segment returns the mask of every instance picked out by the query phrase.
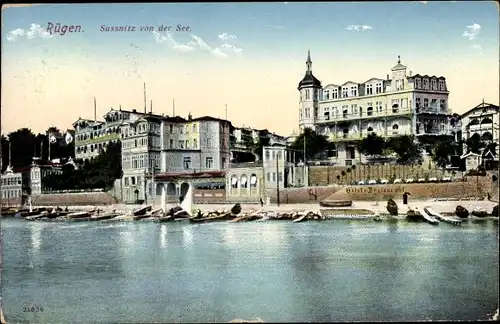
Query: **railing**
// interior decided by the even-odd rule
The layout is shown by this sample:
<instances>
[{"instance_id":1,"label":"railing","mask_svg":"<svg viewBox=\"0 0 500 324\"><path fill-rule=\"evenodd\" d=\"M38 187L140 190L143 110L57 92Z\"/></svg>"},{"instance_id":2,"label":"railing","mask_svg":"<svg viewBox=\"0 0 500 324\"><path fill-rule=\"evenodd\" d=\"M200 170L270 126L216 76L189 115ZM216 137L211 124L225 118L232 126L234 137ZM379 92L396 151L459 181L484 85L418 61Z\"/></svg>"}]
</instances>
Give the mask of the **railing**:
<instances>
[{"instance_id":1,"label":"railing","mask_svg":"<svg viewBox=\"0 0 500 324\"><path fill-rule=\"evenodd\" d=\"M391 109L387 109L381 112L371 111L365 111L361 113L355 114L343 113L339 115L324 115L316 119L319 122L329 122L333 121L354 120L362 119L381 118L393 116L406 115L413 113L413 110L410 108L398 108L395 110Z\"/></svg>"},{"instance_id":2,"label":"railing","mask_svg":"<svg viewBox=\"0 0 500 324\"><path fill-rule=\"evenodd\" d=\"M109 134L102 136L95 138L97 137L91 138L93 139L81 140L76 140L75 142L75 146L79 146L91 144L98 143L106 142L112 140L116 140L120 139L120 134Z\"/></svg>"},{"instance_id":3,"label":"railing","mask_svg":"<svg viewBox=\"0 0 500 324\"><path fill-rule=\"evenodd\" d=\"M263 166L263 162L262 161L259 161L255 162L251 162L235 163L231 163L230 166L232 168L246 168L257 167L261 167Z\"/></svg>"}]
</instances>

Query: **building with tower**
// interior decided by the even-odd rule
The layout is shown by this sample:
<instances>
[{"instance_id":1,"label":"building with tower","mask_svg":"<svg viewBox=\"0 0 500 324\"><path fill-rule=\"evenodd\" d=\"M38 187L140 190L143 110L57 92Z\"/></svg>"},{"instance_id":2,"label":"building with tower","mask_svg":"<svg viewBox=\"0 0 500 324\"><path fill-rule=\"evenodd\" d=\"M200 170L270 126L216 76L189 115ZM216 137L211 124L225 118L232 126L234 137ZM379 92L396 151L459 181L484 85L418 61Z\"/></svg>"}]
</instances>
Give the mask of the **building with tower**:
<instances>
[{"instance_id":1,"label":"building with tower","mask_svg":"<svg viewBox=\"0 0 500 324\"><path fill-rule=\"evenodd\" d=\"M445 78L418 74L413 75L411 71L407 72L407 67L402 64L399 55L397 63L385 78L372 77L363 82L350 81L323 86L319 80L312 74L312 62L310 52L308 52L305 75L298 85L300 96L299 126L301 130L305 128L312 128L317 132L326 136L335 144L330 154L331 161L339 165L350 165L366 161L366 157L360 155L357 149L357 142L371 133L387 138L403 135L414 135L418 138L441 135L450 135L453 130L450 121L452 117L451 111L448 106L448 91Z\"/></svg>"}]
</instances>

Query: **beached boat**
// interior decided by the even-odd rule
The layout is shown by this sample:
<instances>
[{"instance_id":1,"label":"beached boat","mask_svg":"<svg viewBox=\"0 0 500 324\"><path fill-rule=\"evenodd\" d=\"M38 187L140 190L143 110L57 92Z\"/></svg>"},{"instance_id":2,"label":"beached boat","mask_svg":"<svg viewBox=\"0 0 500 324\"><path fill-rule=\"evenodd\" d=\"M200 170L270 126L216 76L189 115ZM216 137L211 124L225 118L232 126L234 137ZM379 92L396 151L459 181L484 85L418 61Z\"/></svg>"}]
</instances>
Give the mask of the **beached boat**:
<instances>
[{"instance_id":1,"label":"beached boat","mask_svg":"<svg viewBox=\"0 0 500 324\"><path fill-rule=\"evenodd\" d=\"M151 206L147 206L138 209L132 212L132 215L135 216L140 216L144 215L148 212L152 210L152 208Z\"/></svg>"},{"instance_id":2,"label":"beached boat","mask_svg":"<svg viewBox=\"0 0 500 324\"><path fill-rule=\"evenodd\" d=\"M424 219L421 214L415 211L416 210L409 209L407 213L406 219L409 221L414 222L420 222L424 221Z\"/></svg>"},{"instance_id":3,"label":"beached boat","mask_svg":"<svg viewBox=\"0 0 500 324\"><path fill-rule=\"evenodd\" d=\"M83 218L90 217L92 215L91 212L87 212L83 211L84 212L78 212L70 213L65 216L64 217L68 219L72 219Z\"/></svg>"},{"instance_id":4,"label":"beached boat","mask_svg":"<svg viewBox=\"0 0 500 324\"><path fill-rule=\"evenodd\" d=\"M237 217L233 215L229 212L223 214L214 216L199 218L197 217L193 217L189 218L189 221L193 223L203 223L208 222L225 221L232 220Z\"/></svg>"},{"instance_id":5,"label":"beached boat","mask_svg":"<svg viewBox=\"0 0 500 324\"><path fill-rule=\"evenodd\" d=\"M115 213L104 213L106 214L98 215L94 215L90 217L91 222L92 221L95 221L106 220L114 218L120 215L121 214Z\"/></svg>"},{"instance_id":6,"label":"beached boat","mask_svg":"<svg viewBox=\"0 0 500 324\"><path fill-rule=\"evenodd\" d=\"M302 222L307 220L307 216L309 215L305 214L307 215L300 216L300 217L295 219L295 220L292 221L295 223Z\"/></svg>"},{"instance_id":7,"label":"beached boat","mask_svg":"<svg viewBox=\"0 0 500 324\"><path fill-rule=\"evenodd\" d=\"M348 207L352 206L352 201L348 200L324 200L320 202L320 206L325 207Z\"/></svg>"}]
</instances>

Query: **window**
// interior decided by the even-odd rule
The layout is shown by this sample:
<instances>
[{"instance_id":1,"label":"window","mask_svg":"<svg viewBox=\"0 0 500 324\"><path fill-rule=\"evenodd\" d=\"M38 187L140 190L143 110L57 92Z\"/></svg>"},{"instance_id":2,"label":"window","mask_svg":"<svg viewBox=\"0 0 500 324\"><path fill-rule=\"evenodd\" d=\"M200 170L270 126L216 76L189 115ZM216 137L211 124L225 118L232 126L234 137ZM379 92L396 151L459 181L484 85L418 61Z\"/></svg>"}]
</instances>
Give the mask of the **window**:
<instances>
[{"instance_id":1,"label":"window","mask_svg":"<svg viewBox=\"0 0 500 324\"><path fill-rule=\"evenodd\" d=\"M396 90L403 90L403 80L396 80Z\"/></svg>"},{"instance_id":2,"label":"window","mask_svg":"<svg viewBox=\"0 0 500 324\"><path fill-rule=\"evenodd\" d=\"M348 87L343 87L342 90L342 98L344 98L348 97L348 89L349 91Z\"/></svg>"},{"instance_id":3,"label":"window","mask_svg":"<svg viewBox=\"0 0 500 324\"><path fill-rule=\"evenodd\" d=\"M299 118L302 119L303 118L303 114L302 109L299 109Z\"/></svg>"},{"instance_id":4,"label":"window","mask_svg":"<svg viewBox=\"0 0 500 324\"><path fill-rule=\"evenodd\" d=\"M428 90L429 86L429 81L426 77L424 80L423 78L423 89Z\"/></svg>"},{"instance_id":5,"label":"window","mask_svg":"<svg viewBox=\"0 0 500 324\"><path fill-rule=\"evenodd\" d=\"M351 107L351 112L354 116L355 115L358 113L358 108L357 104L352 104Z\"/></svg>"},{"instance_id":6,"label":"window","mask_svg":"<svg viewBox=\"0 0 500 324\"><path fill-rule=\"evenodd\" d=\"M272 181L275 182L276 182L276 172L273 172L272 175Z\"/></svg>"},{"instance_id":7,"label":"window","mask_svg":"<svg viewBox=\"0 0 500 324\"><path fill-rule=\"evenodd\" d=\"M170 139L170 141L169 145L171 149L174 148L174 143L173 139Z\"/></svg>"},{"instance_id":8,"label":"window","mask_svg":"<svg viewBox=\"0 0 500 324\"><path fill-rule=\"evenodd\" d=\"M431 82L431 90L437 90L437 81L434 79L432 79Z\"/></svg>"},{"instance_id":9,"label":"window","mask_svg":"<svg viewBox=\"0 0 500 324\"><path fill-rule=\"evenodd\" d=\"M325 107L324 110L324 118L325 120L329 120L330 118L330 109L329 107Z\"/></svg>"},{"instance_id":10,"label":"window","mask_svg":"<svg viewBox=\"0 0 500 324\"><path fill-rule=\"evenodd\" d=\"M267 172L266 177L267 181L270 182L271 180L270 172Z\"/></svg>"},{"instance_id":11,"label":"window","mask_svg":"<svg viewBox=\"0 0 500 324\"><path fill-rule=\"evenodd\" d=\"M372 95L373 93L373 85L371 84L369 84L365 86L365 89L366 95Z\"/></svg>"},{"instance_id":12,"label":"window","mask_svg":"<svg viewBox=\"0 0 500 324\"><path fill-rule=\"evenodd\" d=\"M231 179L231 188L236 189L238 188L238 179L236 175L233 175Z\"/></svg>"},{"instance_id":13,"label":"window","mask_svg":"<svg viewBox=\"0 0 500 324\"><path fill-rule=\"evenodd\" d=\"M319 113L319 109L320 108L316 107L314 109L314 117L317 118L318 118Z\"/></svg>"},{"instance_id":14,"label":"window","mask_svg":"<svg viewBox=\"0 0 500 324\"><path fill-rule=\"evenodd\" d=\"M421 105L421 98L417 97L415 100L415 107L417 108L417 112Z\"/></svg>"},{"instance_id":15,"label":"window","mask_svg":"<svg viewBox=\"0 0 500 324\"><path fill-rule=\"evenodd\" d=\"M191 161L191 157L184 157L183 160L184 169L190 169Z\"/></svg>"},{"instance_id":16,"label":"window","mask_svg":"<svg viewBox=\"0 0 500 324\"><path fill-rule=\"evenodd\" d=\"M446 107L446 103L444 99L441 99L440 102L440 106L441 110L445 110L447 109Z\"/></svg>"},{"instance_id":17,"label":"window","mask_svg":"<svg viewBox=\"0 0 500 324\"><path fill-rule=\"evenodd\" d=\"M254 174L252 174L250 178L250 187L252 188L256 188L257 186L257 176Z\"/></svg>"},{"instance_id":18,"label":"window","mask_svg":"<svg viewBox=\"0 0 500 324\"><path fill-rule=\"evenodd\" d=\"M350 96L357 96L358 87L356 86L351 86L350 91Z\"/></svg>"},{"instance_id":19,"label":"window","mask_svg":"<svg viewBox=\"0 0 500 324\"><path fill-rule=\"evenodd\" d=\"M330 98L330 92L329 90L325 90L323 93L323 100L329 100Z\"/></svg>"},{"instance_id":20,"label":"window","mask_svg":"<svg viewBox=\"0 0 500 324\"><path fill-rule=\"evenodd\" d=\"M311 90L307 89L306 88L305 93L306 100L309 100L310 98L310 91Z\"/></svg>"},{"instance_id":21,"label":"window","mask_svg":"<svg viewBox=\"0 0 500 324\"><path fill-rule=\"evenodd\" d=\"M337 99L338 97L338 89L333 89L332 92L332 99Z\"/></svg>"},{"instance_id":22,"label":"window","mask_svg":"<svg viewBox=\"0 0 500 324\"><path fill-rule=\"evenodd\" d=\"M429 99L428 98L424 98L424 108L428 108L429 106Z\"/></svg>"},{"instance_id":23,"label":"window","mask_svg":"<svg viewBox=\"0 0 500 324\"><path fill-rule=\"evenodd\" d=\"M393 124L392 128L393 132L392 133L393 135L397 135L398 134L398 130L399 128L398 124Z\"/></svg>"},{"instance_id":24,"label":"window","mask_svg":"<svg viewBox=\"0 0 500 324\"><path fill-rule=\"evenodd\" d=\"M283 182L283 173L282 172L278 172L278 182Z\"/></svg>"},{"instance_id":25,"label":"window","mask_svg":"<svg viewBox=\"0 0 500 324\"><path fill-rule=\"evenodd\" d=\"M331 118L336 118L336 117L338 113L338 108L336 107L332 107L331 110Z\"/></svg>"},{"instance_id":26,"label":"window","mask_svg":"<svg viewBox=\"0 0 500 324\"><path fill-rule=\"evenodd\" d=\"M135 185L136 183L136 178L134 177L130 177L131 183L131 185Z\"/></svg>"},{"instance_id":27,"label":"window","mask_svg":"<svg viewBox=\"0 0 500 324\"><path fill-rule=\"evenodd\" d=\"M173 124L169 124L169 132L172 133L173 133Z\"/></svg>"},{"instance_id":28,"label":"window","mask_svg":"<svg viewBox=\"0 0 500 324\"><path fill-rule=\"evenodd\" d=\"M197 124L193 124L192 127L192 132L195 133L197 132Z\"/></svg>"},{"instance_id":29,"label":"window","mask_svg":"<svg viewBox=\"0 0 500 324\"><path fill-rule=\"evenodd\" d=\"M193 139L193 149L197 149L198 148L198 144L197 139Z\"/></svg>"},{"instance_id":30,"label":"window","mask_svg":"<svg viewBox=\"0 0 500 324\"><path fill-rule=\"evenodd\" d=\"M437 99L432 99L431 102L431 108L436 109L437 107Z\"/></svg>"},{"instance_id":31,"label":"window","mask_svg":"<svg viewBox=\"0 0 500 324\"><path fill-rule=\"evenodd\" d=\"M377 113L381 113L383 110L383 105L381 101L377 101L376 104L376 109Z\"/></svg>"},{"instance_id":32,"label":"window","mask_svg":"<svg viewBox=\"0 0 500 324\"><path fill-rule=\"evenodd\" d=\"M310 118L311 116L310 112L310 108L305 108L305 114L306 118Z\"/></svg>"},{"instance_id":33,"label":"window","mask_svg":"<svg viewBox=\"0 0 500 324\"><path fill-rule=\"evenodd\" d=\"M182 134L184 133L184 128L181 124L179 127L179 133Z\"/></svg>"},{"instance_id":34,"label":"window","mask_svg":"<svg viewBox=\"0 0 500 324\"><path fill-rule=\"evenodd\" d=\"M348 134L349 132L348 128L344 128L343 131L343 138L348 138Z\"/></svg>"},{"instance_id":35,"label":"window","mask_svg":"<svg viewBox=\"0 0 500 324\"><path fill-rule=\"evenodd\" d=\"M419 78L415 79L415 87L416 89L420 89L421 87L421 80L422 79Z\"/></svg>"},{"instance_id":36,"label":"window","mask_svg":"<svg viewBox=\"0 0 500 324\"><path fill-rule=\"evenodd\" d=\"M346 105L344 105L342 106L343 118L347 118L348 114L348 107L350 106Z\"/></svg>"},{"instance_id":37,"label":"window","mask_svg":"<svg viewBox=\"0 0 500 324\"><path fill-rule=\"evenodd\" d=\"M213 157L206 157L206 159L205 163L206 161L205 165L206 163L206 168L210 169L213 168L214 162Z\"/></svg>"},{"instance_id":38,"label":"window","mask_svg":"<svg viewBox=\"0 0 500 324\"><path fill-rule=\"evenodd\" d=\"M244 175L242 175L241 178L241 188L248 188L248 180L246 176Z\"/></svg>"},{"instance_id":39,"label":"window","mask_svg":"<svg viewBox=\"0 0 500 324\"><path fill-rule=\"evenodd\" d=\"M376 86L376 92L377 94L382 93L382 83L377 83Z\"/></svg>"},{"instance_id":40,"label":"window","mask_svg":"<svg viewBox=\"0 0 500 324\"><path fill-rule=\"evenodd\" d=\"M373 106L371 102L369 102L368 105L367 110L367 114L368 116L372 116L373 114Z\"/></svg>"},{"instance_id":41,"label":"window","mask_svg":"<svg viewBox=\"0 0 500 324\"><path fill-rule=\"evenodd\" d=\"M399 99L392 99L392 112L394 113L398 113L399 111Z\"/></svg>"},{"instance_id":42,"label":"window","mask_svg":"<svg viewBox=\"0 0 500 324\"><path fill-rule=\"evenodd\" d=\"M438 87L440 88L437 88L441 91L446 91L445 82L443 80L439 80L438 83Z\"/></svg>"}]
</instances>

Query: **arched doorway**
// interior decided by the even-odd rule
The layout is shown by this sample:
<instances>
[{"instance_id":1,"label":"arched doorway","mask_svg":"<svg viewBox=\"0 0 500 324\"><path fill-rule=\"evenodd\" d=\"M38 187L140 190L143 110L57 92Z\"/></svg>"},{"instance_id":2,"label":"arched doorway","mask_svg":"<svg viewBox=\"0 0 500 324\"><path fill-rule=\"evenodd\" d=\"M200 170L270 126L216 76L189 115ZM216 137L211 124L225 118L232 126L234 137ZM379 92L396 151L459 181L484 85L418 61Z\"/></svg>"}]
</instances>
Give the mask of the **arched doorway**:
<instances>
[{"instance_id":1,"label":"arched doorway","mask_svg":"<svg viewBox=\"0 0 500 324\"><path fill-rule=\"evenodd\" d=\"M163 183L158 183L156 186L156 188L155 193L156 191L156 196L161 196L162 194L162 192L164 185Z\"/></svg>"},{"instance_id":2,"label":"arched doorway","mask_svg":"<svg viewBox=\"0 0 500 324\"><path fill-rule=\"evenodd\" d=\"M166 188L167 192L167 195L170 196L175 196L176 194L176 188L175 183L169 182L171 183L168 183Z\"/></svg>"},{"instance_id":3,"label":"arched doorway","mask_svg":"<svg viewBox=\"0 0 500 324\"><path fill-rule=\"evenodd\" d=\"M180 194L181 196L185 196L189 189L189 184L185 182L181 184L180 189Z\"/></svg>"}]
</instances>

